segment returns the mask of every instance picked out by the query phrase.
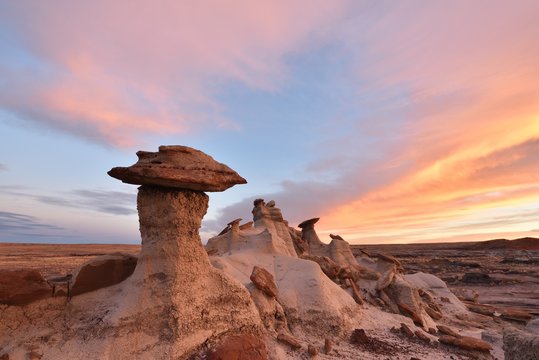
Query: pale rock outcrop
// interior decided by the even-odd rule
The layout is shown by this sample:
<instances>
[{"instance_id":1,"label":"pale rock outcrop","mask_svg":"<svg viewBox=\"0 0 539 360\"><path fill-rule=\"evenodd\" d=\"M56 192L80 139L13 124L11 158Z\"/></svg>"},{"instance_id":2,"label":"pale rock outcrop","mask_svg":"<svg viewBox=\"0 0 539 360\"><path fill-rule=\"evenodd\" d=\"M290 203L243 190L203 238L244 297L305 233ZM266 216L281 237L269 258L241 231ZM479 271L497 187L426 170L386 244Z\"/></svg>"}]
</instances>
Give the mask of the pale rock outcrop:
<instances>
[{"instance_id":1,"label":"pale rock outcrop","mask_svg":"<svg viewBox=\"0 0 539 360\"><path fill-rule=\"evenodd\" d=\"M297 256L287 223L283 218L280 209L270 202L268 207L262 199L256 199L254 203L253 215L254 229L240 230L237 236L232 236L231 232L209 239L206 248L214 266L225 271L248 287L250 283L250 274L255 265L268 270L274 277L278 292L276 300L282 307L286 315L287 323L293 333L295 329L312 333L340 335L346 332L351 321L360 315L357 306L349 293L333 282L324 274L317 263L299 258ZM276 307L271 304L258 311L266 314Z\"/></svg>"}]
</instances>

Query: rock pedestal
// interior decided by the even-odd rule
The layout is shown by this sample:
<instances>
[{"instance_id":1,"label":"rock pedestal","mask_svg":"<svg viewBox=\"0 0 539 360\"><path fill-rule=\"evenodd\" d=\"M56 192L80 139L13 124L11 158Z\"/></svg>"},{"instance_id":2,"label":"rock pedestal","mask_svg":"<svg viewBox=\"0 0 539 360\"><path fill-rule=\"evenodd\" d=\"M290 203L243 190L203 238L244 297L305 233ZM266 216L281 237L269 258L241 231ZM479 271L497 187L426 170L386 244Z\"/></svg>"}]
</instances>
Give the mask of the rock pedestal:
<instances>
[{"instance_id":1,"label":"rock pedestal","mask_svg":"<svg viewBox=\"0 0 539 360\"><path fill-rule=\"evenodd\" d=\"M161 348L158 354L167 354L173 358L184 357L197 351L224 336L242 333L259 334L261 327L259 316L247 290L239 283L211 265L206 252L200 241L199 228L208 206L208 197L203 191L220 191L244 180L232 170L202 153L186 147L169 147L160 147L159 153L138 152L139 162L128 168L114 168L111 175L125 182L140 184L137 200L142 246L137 267L125 286L128 294L116 317L118 322L130 333L143 333L144 337L150 336L155 341L152 346ZM221 184L223 172L227 179ZM160 169L164 171L161 180Z\"/></svg>"}]
</instances>

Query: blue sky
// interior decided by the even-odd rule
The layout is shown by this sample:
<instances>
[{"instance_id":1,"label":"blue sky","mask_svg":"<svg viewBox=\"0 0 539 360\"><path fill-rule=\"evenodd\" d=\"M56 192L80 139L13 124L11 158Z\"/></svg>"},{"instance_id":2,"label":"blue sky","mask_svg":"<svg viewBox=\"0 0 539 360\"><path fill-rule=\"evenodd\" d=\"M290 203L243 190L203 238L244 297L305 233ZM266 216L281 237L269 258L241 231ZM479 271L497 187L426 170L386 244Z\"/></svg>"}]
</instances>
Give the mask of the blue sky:
<instances>
[{"instance_id":1,"label":"blue sky","mask_svg":"<svg viewBox=\"0 0 539 360\"><path fill-rule=\"evenodd\" d=\"M123 184L105 175L111 167L134 164L136 150L156 151L160 144L182 144L200 149L239 172L249 183L221 193L210 193L210 208L200 233L206 239L238 216L248 222L253 198L275 199L292 226L310 217L322 217L317 227L323 238L331 231L354 243L475 240L539 235L539 181L536 159L539 154L539 45L538 4L534 1L454 1L375 2L321 1L200 2L140 3L126 7L125 1L81 3L54 0L54 5L24 1L0 3L0 242L60 242L139 243L135 200L137 187Z\"/></svg>"}]
</instances>

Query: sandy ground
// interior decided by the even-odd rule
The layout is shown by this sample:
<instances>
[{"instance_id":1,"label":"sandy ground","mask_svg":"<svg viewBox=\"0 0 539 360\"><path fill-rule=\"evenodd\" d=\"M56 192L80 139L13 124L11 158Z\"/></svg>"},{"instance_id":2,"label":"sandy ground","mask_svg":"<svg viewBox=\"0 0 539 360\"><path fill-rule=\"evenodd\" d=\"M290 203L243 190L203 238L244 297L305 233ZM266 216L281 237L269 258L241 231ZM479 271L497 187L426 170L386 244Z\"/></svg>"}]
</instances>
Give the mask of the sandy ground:
<instances>
[{"instance_id":1,"label":"sandy ground","mask_svg":"<svg viewBox=\"0 0 539 360\"><path fill-rule=\"evenodd\" d=\"M0 269L20 269L22 268L39 270L45 277L64 275L70 272L77 267L88 260L96 256L118 252L123 252L137 255L140 250L140 245L98 244L26 244L0 243Z\"/></svg>"}]
</instances>

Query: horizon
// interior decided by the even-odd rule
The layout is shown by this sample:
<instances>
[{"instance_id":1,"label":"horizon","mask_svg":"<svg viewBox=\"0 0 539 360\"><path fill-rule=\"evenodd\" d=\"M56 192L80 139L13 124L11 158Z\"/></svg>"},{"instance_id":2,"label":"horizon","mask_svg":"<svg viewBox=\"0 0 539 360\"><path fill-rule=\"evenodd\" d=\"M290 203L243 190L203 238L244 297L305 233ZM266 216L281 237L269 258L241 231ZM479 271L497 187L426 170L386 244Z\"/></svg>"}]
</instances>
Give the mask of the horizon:
<instances>
[{"instance_id":1,"label":"horizon","mask_svg":"<svg viewBox=\"0 0 539 360\"><path fill-rule=\"evenodd\" d=\"M62 0L39 3L24 0L0 4L0 129L0 243L42 243L55 239L55 244L140 244L135 186L124 184L106 175L112 167L133 165L138 150L156 151L159 145L184 145L199 149L238 172L249 182L220 193L209 193L210 203L200 231L203 242L220 231L233 218L250 219L253 199L274 200L292 227L309 218L320 217L316 230L325 243L330 233L339 234L352 245L374 244L485 241L502 238L539 237L539 24L533 16L539 12L539 2L532 0L456 2L297 1L292 4L284 1L183 3L171 1L160 7L146 0L128 6L121 1L78 3Z\"/></svg>"}]
</instances>

